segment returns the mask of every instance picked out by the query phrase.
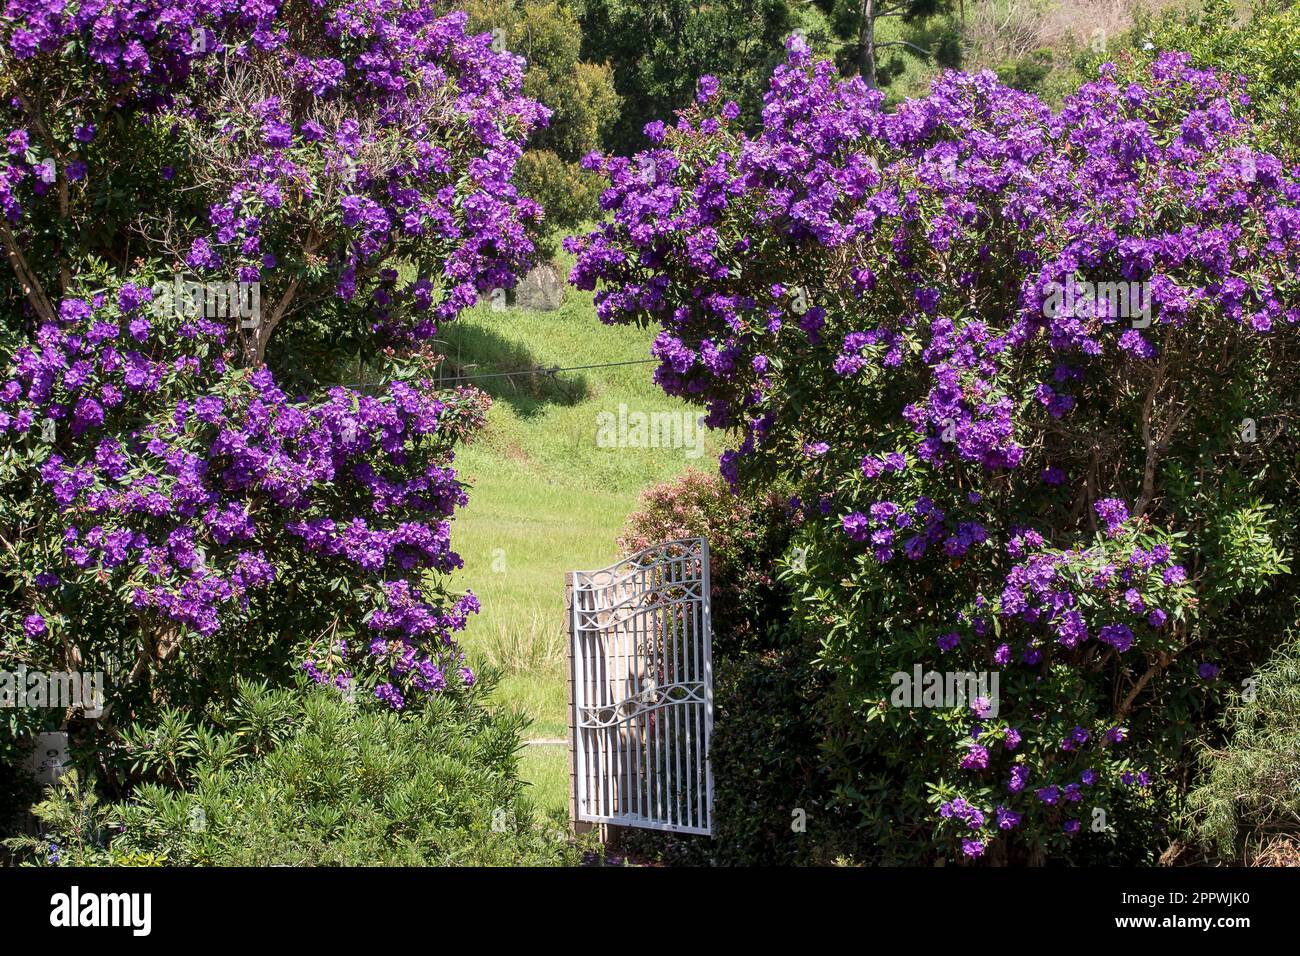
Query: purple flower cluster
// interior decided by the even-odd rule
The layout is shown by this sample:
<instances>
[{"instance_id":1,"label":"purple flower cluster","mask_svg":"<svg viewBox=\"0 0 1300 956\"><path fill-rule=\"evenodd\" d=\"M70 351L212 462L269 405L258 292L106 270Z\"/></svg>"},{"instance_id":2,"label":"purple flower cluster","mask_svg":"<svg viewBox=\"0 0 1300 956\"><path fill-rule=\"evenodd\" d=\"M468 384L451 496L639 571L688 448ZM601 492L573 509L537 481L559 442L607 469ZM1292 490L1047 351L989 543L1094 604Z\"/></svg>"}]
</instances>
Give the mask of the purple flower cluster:
<instances>
[{"instance_id":1,"label":"purple flower cluster","mask_svg":"<svg viewBox=\"0 0 1300 956\"><path fill-rule=\"evenodd\" d=\"M471 594L447 603L410 582L426 572L448 573L462 564L450 545L448 518L467 500L453 470L442 461L449 422L478 400L469 393L441 397L427 381L394 381L378 396L335 387L319 404L290 402L267 369L232 371L220 355L226 331L200 319L143 335L130 332L148 302L149 292L129 283L114 296L63 299L58 322L41 325L32 344L18 349L0 395L0 426L9 441L39 439L45 420L69 425L67 437L49 444L37 472L65 524L60 559L40 571L38 585L78 579L116 581L137 613L151 613L206 637L230 622L246 621L253 593L272 584L283 561L300 564L306 555L371 590L374 607L369 623L378 638L357 651L409 692L435 692L468 679L452 636L479 606ZM29 637L44 633L45 621L33 614L25 625Z\"/></svg>"},{"instance_id":2,"label":"purple flower cluster","mask_svg":"<svg viewBox=\"0 0 1300 956\"><path fill-rule=\"evenodd\" d=\"M1005 549L1016 562L1005 575L1000 595L995 602L986 602L1002 619L1019 620L1046 630L1060 647L1070 652L1081 647L1094 635L1083 607L1104 607L1128 619L1092 625L1097 639L1122 654L1134 646L1134 626L1155 637L1168 619L1165 610L1147 607L1147 600L1163 600L1170 606L1188 607L1193 600L1181 566L1174 563L1174 549L1168 542L1144 549L1138 542L1139 522L1130 520L1122 503L1111 500L1098 503L1097 510L1109 517L1106 536L1091 547L1066 550L1048 548L1042 535L1029 529L1019 529ZM1026 662L1037 663L1041 655L1030 656L1041 644L1034 636L1025 649Z\"/></svg>"},{"instance_id":3,"label":"purple flower cluster","mask_svg":"<svg viewBox=\"0 0 1300 956\"><path fill-rule=\"evenodd\" d=\"M171 128L180 163L214 149L223 156L221 177L210 183L209 231L191 238L185 263L195 272L286 287L305 270L327 263L338 296L363 302L393 335L429 337L437 320L450 320L487 290L510 287L534 250L526 230L541 217L540 206L518 194L511 180L526 137L549 119L549 110L522 94L523 59L494 48L490 34L466 35L467 15L433 1L327 0L309 5L316 42L304 41L300 21L306 11L278 0L181 4L168 0L66 4L5 0L0 39L25 75L36 76L69 61L86 93L56 115L40 116L19 108L0 129L9 162L0 166L0 212L15 224L40 203L64 202L62 188L106 171L116 156L93 148L104 117L119 109L137 112L150 124ZM275 78L281 91L255 102L228 75L231 66ZM403 255L436 266L402 280L385 263ZM284 243L285 230L302 241Z\"/></svg>"},{"instance_id":4,"label":"purple flower cluster","mask_svg":"<svg viewBox=\"0 0 1300 956\"><path fill-rule=\"evenodd\" d=\"M486 291L511 286L534 250L528 234L542 213L511 182L525 141L550 112L523 93L524 60L465 30L468 16L436 0L318 0L57 2L0 0L0 36L9 82L0 110L0 212L7 263L31 262L43 284L22 275L24 336L0 376L0 445L30 456L30 479L48 535L24 598L27 639L67 629L52 591L63 584L111 596L134 654L133 626L171 636L211 637L250 627L278 589L312 587L312 611L372 637L313 649L304 669L322 683L368 679L391 706L475 682L453 639L478 601L446 592L444 576L462 564L450 545L449 519L467 499L451 465L453 444L481 425L486 397L470 390L439 394L428 375L435 358L421 343ZM310 313L312 322L337 323L371 336L364 348L391 379L371 394L338 387L312 397L286 395L264 363L272 332L280 336ZM154 301L154 283L169 284L182 268L204 283L257 283L263 310L247 325L226 316L184 316ZM131 230L169 221L168 235L105 250L46 241L75 221L101 221L109 174L115 203L140 214ZM122 155L156 159L122 172Z\"/></svg>"},{"instance_id":5,"label":"purple flower cluster","mask_svg":"<svg viewBox=\"0 0 1300 956\"><path fill-rule=\"evenodd\" d=\"M1054 112L1031 95L1004 87L992 73L942 75L925 97L884 110L882 94L812 58L795 39L764 100L761 128L750 134L737 129L715 83L701 84L697 105L646 130L652 144L637 156L587 158L609 181L600 201L609 218L588 235L569 239L575 286L592 291L603 322L657 324L655 379L664 390L708 408L708 424L739 434L720 466L732 484L776 474L793 481L808 518L835 523L830 553L865 592L854 604L895 615L868 640L916 640L929 651L1017 670L1016 731L993 719L954 752L964 776L1008 779L1015 819L1041 818L1045 804L1024 797L1029 786L1072 804L1084 769L1110 787L1120 779L1109 762L1091 763L1119 717L1077 702L1077 713L1047 716L1034 685L1057 686L1059 665L1118 673L1136 656L1157 660L1197 614L1195 584L1173 554L1188 543L1153 505L1151 465L1162 450L1150 426L1169 380L1163 361L1178 345L1227 335L1266 342L1300 323L1300 181L1266 150L1231 79L1194 68L1186 55L1166 53L1128 76L1109 64ZM1099 290L1109 283L1138 289L1150 315L1137 322ZM1035 780L1026 761L1052 751L1061 780ZM1118 384L1148 398L1146 409L1110 398ZM1066 310L1053 305L1064 287L1088 289ZM981 854L993 830L977 841L964 834L967 855ZM1073 833L1079 821L1056 819L1052 829Z\"/></svg>"},{"instance_id":6,"label":"purple flower cluster","mask_svg":"<svg viewBox=\"0 0 1300 956\"><path fill-rule=\"evenodd\" d=\"M1244 278L1279 255L1294 254L1300 235L1300 189L1272 155L1250 152L1229 91L1219 76L1191 68L1185 56L1167 55L1153 65L1149 87L1119 87L1109 66L1055 115L1031 96L999 85L993 74L942 76L929 96L885 113L880 95L855 78L838 81L829 62L812 63L797 44L773 77L759 134L746 137L721 119L688 110L657 146L631 159L591 156L587 163L611 179L601 201L611 220L568 246L578 256L571 281L595 292L603 321L657 320L663 328L652 352L662 361L655 378L666 391L709 401L712 425L741 425L748 437L725 465L778 443L771 409L782 384L767 362L774 351L831 363L837 376L856 381L908 365L906 342L926 367L930 387L902 409L912 437L902 449L938 469L957 459L994 471L1019 467L1025 452L1014 436L1026 409L1005 388L1006 371L1041 344L1083 360L1109 349L1149 358L1140 331L1106 337L1120 317L1081 309L1045 315L1052 288L1086 268L1150 282L1159 324L1181 327L1210 307L1258 330L1300 319L1277 283ZM1001 327L962 308L976 294L992 223L1021 233L1025 244L1016 253L1022 281L1015 315ZM827 284L815 290L792 278L756 284L747 261L760 236L791 251L790 263L802 272L809 254L836 263ZM1198 224L1133 239L1129 231L1155 183L1173 189L1196 210ZM873 328L842 326L861 319L852 302L878 298L886 281L914 291ZM1056 383L1037 385L1035 401L1059 419L1070 411L1072 371L1063 365ZM921 264L936 258L968 268L940 288L926 284ZM1247 226L1266 233L1258 248L1240 243ZM717 99L710 86L700 93L707 105Z\"/></svg>"}]
</instances>

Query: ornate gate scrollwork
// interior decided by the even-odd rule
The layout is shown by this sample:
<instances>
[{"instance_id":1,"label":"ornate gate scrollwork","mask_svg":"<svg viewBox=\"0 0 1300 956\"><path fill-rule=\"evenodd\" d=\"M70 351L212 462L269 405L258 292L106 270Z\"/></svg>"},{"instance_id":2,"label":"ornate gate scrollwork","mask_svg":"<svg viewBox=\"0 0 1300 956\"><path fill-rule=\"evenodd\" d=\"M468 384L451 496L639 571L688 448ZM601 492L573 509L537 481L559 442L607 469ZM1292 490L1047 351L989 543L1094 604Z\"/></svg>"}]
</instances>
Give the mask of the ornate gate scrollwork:
<instances>
[{"instance_id":1,"label":"ornate gate scrollwork","mask_svg":"<svg viewBox=\"0 0 1300 956\"><path fill-rule=\"evenodd\" d=\"M581 821L705 834L712 833L712 778L708 752L712 725L711 639L708 544L703 538L658 543L603 570L572 573L573 734L576 818Z\"/></svg>"}]
</instances>

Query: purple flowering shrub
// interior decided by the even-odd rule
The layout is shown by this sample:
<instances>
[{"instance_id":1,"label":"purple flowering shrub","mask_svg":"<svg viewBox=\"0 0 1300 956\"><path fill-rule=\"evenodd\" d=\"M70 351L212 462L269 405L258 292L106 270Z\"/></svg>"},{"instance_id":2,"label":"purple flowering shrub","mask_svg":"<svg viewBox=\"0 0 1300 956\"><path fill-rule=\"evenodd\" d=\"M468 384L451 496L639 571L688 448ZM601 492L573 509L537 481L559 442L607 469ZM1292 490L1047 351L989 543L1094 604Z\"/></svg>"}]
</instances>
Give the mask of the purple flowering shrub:
<instances>
[{"instance_id":1,"label":"purple flowering shrub","mask_svg":"<svg viewBox=\"0 0 1300 956\"><path fill-rule=\"evenodd\" d=\"M577 257L571 281L595 292L603 322L657 324L658 384L707 408L709 424L736 436L721 465L732 484L751 488L772 478L794 483L805 522L787 563L794 616L821 641L819 660L835 679L824 732L839 806L859 815L882 859L1139 856L1149 852L1166 800L1174 799L1186 740L1205 725L1223 691L1264 657L1294 615L1294 584L1285 566L1295 529L1295 449L1283 426L1295 380L1300 184L1273 154L1235 82L1165 53L1147 67L1108 63L1055 114L1033 96L1001 86L993 74L943 74L926 97L884 112L881 94L811 58L796 38L765 99L761 129L746 135L712 77L701 79L698 103L673 125L649 124L650 147L633 157L589 158L608 178L606 223L567 244ZM908 706L891 702L892 676L914 670L998 675L996 694Z\"/></svg>"},{"instance_id":2,"label":"purple flowering shrub","mask_svg":"<svg viewBox=\"0 0 1300 956\"><path fill-rule=\"evenodd\" d=\"M549 113L521 92L523 61L464 29L466 16L432 0L376 0L179 4L163 0L53 4L4 0L0 28L0 238L8 267L0 267L0 578L9 596L0 615L0 649L7 663L106 671L109 705L140 706L170 680L173 699L202 704L196 686L229 684L231 675L301 666L313 680L359 690L399 709L420 697L474 685L454 638L477 600L448 590L447 576L462 564L449 541L449 519L467 499L452 467L453 447L481 425L488 399L474 390L439 391L427 340L484 292L512 284L533 251L526 232L541 210L510 184L525 138ZM256 288L259 309L237 315L214 298L182 308L163 293L180 282ZM337 384L360 367L368 387Z\"/></svg>"},{"instance_id":3,"label":"purple flowering shrub","mask_svg":"<svg viewBox=\"0 0 1300 956\"><path fill-rule=\"evenodd\" d=\"M510 180L527 133L547 121L548 110L521 94L522 60L494 49L490 34L465 35L466 15L431 0L318 0L248 4L219 2L206 7L140 0L123 8L98 2L70 5L55 13L47 4L8 0L2 43L16 93L4 122L8 162L0 170L0 209L16 232L31 223L30 244L15 243L31 271L49 253L126 254L118 233L90 237L76 251L43 236L40 221L88 222L113 209L109 227L139 225L150 240L145 249L180 260L194 275L261 283L267 315L243 343L259 361L280 322L332 295L363 308L367 324L428 338L436 320L451 319L485 291L509 285L532 251L525 226L541 214L535 202L520 198ZM28 296L39 316L50 320L52 299ZM140 205L155 213L149 226L136 222ZM194 213L193 228L166 224ZM128 158L147 164L144 170L125 170ZM408 260L416 266L401 275L395 266Z\"/></svg>"},{"instance_id":4,"label":"purple flowering shrub","mask_svg":"<svg viewBox=\"0 0 1300 956\"><path fill-rule=\"evenodd\" d=\"M486 398L471 390L439 394L430 380L405 370L373 395L335 386L312 401L286 397L267 368L239 368L222 355L229 330L207 319L155 323L144 316L150 290L126 282L114 297L100 292L63 299L59 324L43 324L35 342L16 350L2 420L17 437L8 447L19 459L4 477L13 492L32 495L9 511L16 540L31 548L13 580L23 589L24 634L7 634L15 659L55 666L62 657L126 674L166 660L190 641L225 641L230 630L257 630L279 600L310 603L309 620L324 634L305 666L314 679L348 685L359 667L379 697L400 708L406 695L433 692L473 679L451 639L478 602L422 583L423 574L446 575L462 564L450 545L448 518L467 500L451 466L452 446L481 425ZM53 423L53 441L42 441L46 421Z\"/></svg>"}]
</instances>

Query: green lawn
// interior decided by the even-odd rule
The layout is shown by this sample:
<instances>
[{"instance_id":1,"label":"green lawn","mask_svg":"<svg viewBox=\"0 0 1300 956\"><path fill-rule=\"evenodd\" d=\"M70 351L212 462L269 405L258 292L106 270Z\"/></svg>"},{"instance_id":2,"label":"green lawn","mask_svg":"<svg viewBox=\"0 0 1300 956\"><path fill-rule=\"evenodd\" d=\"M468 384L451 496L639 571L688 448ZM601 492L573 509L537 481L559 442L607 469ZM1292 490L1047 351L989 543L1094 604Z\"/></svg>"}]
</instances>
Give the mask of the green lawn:
<instances>
[{"instance_id":1,"label":"green lawn","mask_svg":"<svg viewBox=\"0 0 1300 956\"><path fill-rule=\"evenodd\" d=\"M464 643L471 656L505 671L497 696L500 704L519 706L531 716L530 738L566 737L564 577L567 570L601 568L617 558L616 540L642 489L690 467L715 470L718 448L712 437L704 448L600 447L597 416L625 405L629 414L661 412L686 413L691 428L696 413L662 393L652 382L653 364L641 364L517 378L478 378L473 382L495 398L485 431L457 456L458 471L470 487L470 502L453 524L453 544L466 563L454 582L477 593L484 610L468 624ZM563 309L549 314L479 306L440 332L450 374L478 376L537 367L566 367L647 359L654 331L605 326L596 319L589 295L569 288ZM567 759L564 747L530 746L523 767L542 805L567 807Z\"/></svg>"},{"instance_id":2,"label":"green lawn","mask_svg":"<svg viewBox=\"0 0 1300 956\"><path fill-rule=\"evenodd\" d=\"M566 745L536 744L525 747L520 766L520 777L531 785L530 797L544 810L563 819L567 817L569 809L569 775L568 750Z\"/></svg>"}]
</instances>

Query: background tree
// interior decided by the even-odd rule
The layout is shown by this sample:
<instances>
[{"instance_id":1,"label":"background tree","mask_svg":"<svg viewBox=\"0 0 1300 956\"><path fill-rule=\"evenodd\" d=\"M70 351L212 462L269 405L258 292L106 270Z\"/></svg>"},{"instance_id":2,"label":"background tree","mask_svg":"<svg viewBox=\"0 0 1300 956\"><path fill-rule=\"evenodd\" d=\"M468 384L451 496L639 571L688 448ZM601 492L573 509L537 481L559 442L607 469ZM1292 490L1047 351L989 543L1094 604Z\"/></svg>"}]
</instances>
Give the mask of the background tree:
<instances>
[{"instance_id":1,"label":"background tree","mask_svg":"<svg viewBox=\"0 0 1300 956\"><path fill-rule=\"evenodd\" d=\"M602 147L618 116L619 97L615 91L613 68L607 63L582 60L582 28L568 0L541 0L519 4L513 0L468 0L464 7L470 15L468 31L493 33L495 45L525 58L524 94L546 103L552 112L548 125L533 136L518 165L515 180L523 193L539 202L545 213L541 231L548 237L572 229L596 215L600 182L579 165L583 156ZM551 241L543 252L551 253Z\"/></svg>"},{"instance_id":2,"label":"background tree","mask_svg":"<svg viewBox=\"0 0 1300 956\"><path fill-rule=\"evenodd\" d=\"M872 89L885 84L902 69L902 57L892 57L889 67L881 69L881 50L898 50L904 56L919 57L926 61L949 65L957 64L957 39L950 32L927 38L931 45L925 46L905 36L882 41L877 35L878 25L887 20L895 20L908 27L921 27L930 20L950 13L958 8L958 0L834 0L830 12L837 33L843 40L846 48L842 51L839 61L844 72L857 72Z\"/></svg>"},{"instance_id":3,"label":"background tree","mask_svg":"<svg viewBox=\"0 0 1300 956\"><path fill-rule=\"evenodd\" d=\"M618 151L629 151L644 145L643 126L654 119L670 120L675 110L686 107L692 100L696 78L706 73L718 77L725 91L740 104L742 116L751 121L757 116L767 75L780 57L782 40L801 23L788 0L583 0L577 10L583 33L583 55L586 60L612 63L615 87L623 103L607 146Z\"/></svg>"}]
</instances>

